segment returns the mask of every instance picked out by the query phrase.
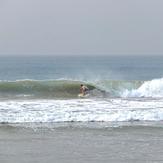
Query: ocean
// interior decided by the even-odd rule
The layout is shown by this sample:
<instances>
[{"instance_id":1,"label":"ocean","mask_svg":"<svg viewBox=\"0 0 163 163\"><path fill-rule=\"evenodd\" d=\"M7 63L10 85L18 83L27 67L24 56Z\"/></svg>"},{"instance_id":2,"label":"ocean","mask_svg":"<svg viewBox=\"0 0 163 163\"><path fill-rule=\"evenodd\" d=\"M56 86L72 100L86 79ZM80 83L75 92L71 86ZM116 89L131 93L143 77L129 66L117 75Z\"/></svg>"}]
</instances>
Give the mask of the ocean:
<instances>
[{"instance_id":1,"label":"ocean","mask_svg":"<svg viewBox=\"0 0 163 163\"><path fill-rule=\"evenodd\" d=\"M1 147L0 156L0 160L4 162L51 162L55 160L58 162L163 162L162 152L163 138L163 76L163 56L93 56L0 56L0 63L0 141ZM89 89L89 96L83 98L79 98L80 84L86 85ZM21 153L20 157L17 156Z\"/></svg>"}]
</instances>

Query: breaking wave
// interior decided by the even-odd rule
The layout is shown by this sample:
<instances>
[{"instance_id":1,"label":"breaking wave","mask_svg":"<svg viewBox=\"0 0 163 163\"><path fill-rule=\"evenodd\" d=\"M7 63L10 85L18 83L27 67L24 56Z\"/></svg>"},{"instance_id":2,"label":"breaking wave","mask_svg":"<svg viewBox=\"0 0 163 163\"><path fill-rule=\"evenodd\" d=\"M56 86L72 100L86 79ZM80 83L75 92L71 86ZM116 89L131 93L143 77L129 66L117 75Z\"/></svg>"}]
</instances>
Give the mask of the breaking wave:
<instances>
[{"instance_id":1,"label":"breaking wave","mask_svg":"<svg viewBox=\"0 0 163 163\"><path fill-rule=\"evenodd\" d=\"M27 99L44 99L65 98L77 98L78 92L79 94L80 84L82 83L88 86L90 91L90 96L88 97L119 97L128 98L133 97L137 98L146 97L163 97L163 78L159 79L154 79L150 81L136 81L138 80L133 81L113 80L104 80L91 82L87 82L70 80L45 80L41 81L37 80L28 80L6 81L0 81L0 98L12 99L16 98L17 99L22 99L20 98Z\"/></svg>"}]
</instances>

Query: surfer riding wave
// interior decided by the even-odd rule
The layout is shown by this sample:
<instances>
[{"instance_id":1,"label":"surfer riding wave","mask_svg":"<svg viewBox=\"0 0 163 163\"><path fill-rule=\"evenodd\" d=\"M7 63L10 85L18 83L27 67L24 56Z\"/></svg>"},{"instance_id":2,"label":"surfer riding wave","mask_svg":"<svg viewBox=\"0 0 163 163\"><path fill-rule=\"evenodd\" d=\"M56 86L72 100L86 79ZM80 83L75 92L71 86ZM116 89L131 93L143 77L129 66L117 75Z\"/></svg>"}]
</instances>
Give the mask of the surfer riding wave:
<instances>
[{"instance_id":1,"label":"surfer riding wave","mask_svg":"<svg viewBox=\"0 0 163 163\"><path fill-rule=\"evenodd\" d=\"M84 97L87 93L88 95L89 88L86 86L82 84L80 86L80 92Z\"/></svg>"}]
</instances>

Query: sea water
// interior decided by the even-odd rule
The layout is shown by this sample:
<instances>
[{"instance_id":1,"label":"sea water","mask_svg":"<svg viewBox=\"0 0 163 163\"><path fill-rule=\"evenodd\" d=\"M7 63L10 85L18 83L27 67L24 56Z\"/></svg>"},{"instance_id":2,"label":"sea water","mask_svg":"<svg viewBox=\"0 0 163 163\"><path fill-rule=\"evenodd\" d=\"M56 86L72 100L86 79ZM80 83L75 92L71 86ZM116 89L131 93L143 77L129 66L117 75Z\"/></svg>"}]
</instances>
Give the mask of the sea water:
<instances>
[{"instance_id":1,"label":"sea water","mask_svg":"<svg viewBox=\"0 0 163 163\"><path fill-rule=\"evenodd\" d=\"M0 161L8 163L27 162L33 163L37 162L44 163L59 162L63 163L90 162L97 163L101 162L118 163L126 163L163 162L163 126L163 56L65 56L48 56L8 56L0 57ZM80 84L85 84L89 89L89 95L85 98L79 98Z\"/></svg>"},{"instance_id":2,"label":"sea water","mask_svg":"<svg viewBox=\"0 0 163 163\"><path fill-rule=\"evenodd\" d=\"M122 126L122 122L135 122L139 121L140 123L149 122L155 124L163 120L163 56L79 56L48 56L0 56L0 123L15 123L19 124L30 123L46 123L71 122L76 123L81 122L108 122L112 126L115 122ZM88 98L78 98L80 84L84 84L88 86L90 90Z\"/></svg>"}]
</instances>

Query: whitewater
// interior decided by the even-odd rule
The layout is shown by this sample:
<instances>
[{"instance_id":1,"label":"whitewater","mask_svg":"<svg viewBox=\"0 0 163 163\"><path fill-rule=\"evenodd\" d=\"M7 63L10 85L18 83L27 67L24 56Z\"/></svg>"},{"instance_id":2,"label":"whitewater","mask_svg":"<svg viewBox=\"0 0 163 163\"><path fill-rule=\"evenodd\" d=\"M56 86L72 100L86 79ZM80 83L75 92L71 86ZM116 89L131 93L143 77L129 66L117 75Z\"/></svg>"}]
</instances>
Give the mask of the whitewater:
<instances>
[{"instance_id":1,"label":"whitewater","mask_svg":"<svg viewBox=\"0 0 163 163\"><path fill-rule=\"evenodd\" d=\"M16 101L0 102L0 108L1 112L0 117L0 123L23 123L32 122L43 123L64 122L120 122L125 121L123 122L132 121L159 121L163 120L163 99L150 101L148 100L139 101L133 100L132 101L123 99L102 100L98 101L98 100L85 99L83 100L57 100L53 101L53 100L20 101Z\"/></svg>"}]
</instances>

